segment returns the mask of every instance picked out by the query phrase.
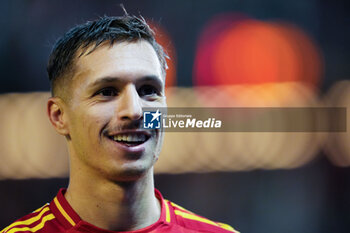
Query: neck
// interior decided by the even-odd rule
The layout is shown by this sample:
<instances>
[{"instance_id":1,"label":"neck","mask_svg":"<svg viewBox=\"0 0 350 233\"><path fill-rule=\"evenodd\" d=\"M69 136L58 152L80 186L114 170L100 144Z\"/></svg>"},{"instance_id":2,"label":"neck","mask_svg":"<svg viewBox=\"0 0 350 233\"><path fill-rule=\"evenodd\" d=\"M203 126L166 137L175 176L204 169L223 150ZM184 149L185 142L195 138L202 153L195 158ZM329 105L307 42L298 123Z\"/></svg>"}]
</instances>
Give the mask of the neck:
<instances>
[{"instance_id":1,"label":"neck","mask_svg":"<svg viewBox=\"0 0 350 233\"><path fill-rule=\"evenodd\" d=\"M156 222L160 216L160 204L154 194L153 171L152 169L146 174L135 181L121 182L107 180L101 177L91 176L80 177L71 173L69 186L65 195L66 199L81 218L83 220L103 229L115 231L128 231L140 229L148 226Z\"/></svg>"}]
</instances>

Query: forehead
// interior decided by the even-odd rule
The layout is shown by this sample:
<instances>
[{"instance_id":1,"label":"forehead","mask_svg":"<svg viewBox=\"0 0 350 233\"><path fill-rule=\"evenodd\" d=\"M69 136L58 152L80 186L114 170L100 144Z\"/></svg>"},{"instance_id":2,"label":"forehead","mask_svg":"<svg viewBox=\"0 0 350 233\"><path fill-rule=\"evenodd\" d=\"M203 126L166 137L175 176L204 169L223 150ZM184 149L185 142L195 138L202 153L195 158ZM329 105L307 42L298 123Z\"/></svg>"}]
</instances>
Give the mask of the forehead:
<instances>
[{"instance_id":1,"label":"forehead","mask_svg":"<svg viewBox=\"0 0 350 233\"><path fill-rule=\"evenodd\" d=\"M81 84L93 82L100 78L107 77L114 77L131 81L140 77L151 76L155 76L161 79L161 66L156 53L151 44L146 41L142 40L141 41L131 42L118 42L112 45L108 43L101 45L89 54L84 54L76 60L76 69L75 81L79 80ZM88 51L92 48L88 48Z\"/></svg>"}]
</instances>

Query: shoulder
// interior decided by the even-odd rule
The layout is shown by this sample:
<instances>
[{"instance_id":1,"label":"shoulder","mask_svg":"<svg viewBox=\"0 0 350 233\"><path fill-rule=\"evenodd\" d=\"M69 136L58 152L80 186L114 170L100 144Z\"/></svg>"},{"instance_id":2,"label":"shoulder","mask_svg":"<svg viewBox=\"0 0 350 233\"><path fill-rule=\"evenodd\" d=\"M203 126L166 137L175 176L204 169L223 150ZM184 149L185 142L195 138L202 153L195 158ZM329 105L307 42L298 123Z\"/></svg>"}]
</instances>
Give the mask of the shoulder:
<instances>
[{"instance_id":1,"label":"shoulder","mask_svg":"<svg viewBox=\"0 0 350 233\"><path fill-rule=\"evenodd\" d=\"M44 226L48 226L44 224L48 222L55 218L53 214L51 212L49 206L49 204L45 204L44 206L21 218L16 221L2 230L1 229L0 233L15 233L19 232L23 233L30 232L43 232Z\"/></svg>"},{"instance_id":2,"label":"shoulder","mask_svg":"<svg viewBox=\"0 0 350 233\"><path fill-rule=\"evenodd\" d=\"M234 229L234 228L227 224L222 223L210 220L206 218L196 214L170 201L166 200L172 210L171 211L176 219L177 224L182 226L182 227L195 232L205 232L209 233L213 232L218 233L240 233Z\"/></svg>"}]
</instances>

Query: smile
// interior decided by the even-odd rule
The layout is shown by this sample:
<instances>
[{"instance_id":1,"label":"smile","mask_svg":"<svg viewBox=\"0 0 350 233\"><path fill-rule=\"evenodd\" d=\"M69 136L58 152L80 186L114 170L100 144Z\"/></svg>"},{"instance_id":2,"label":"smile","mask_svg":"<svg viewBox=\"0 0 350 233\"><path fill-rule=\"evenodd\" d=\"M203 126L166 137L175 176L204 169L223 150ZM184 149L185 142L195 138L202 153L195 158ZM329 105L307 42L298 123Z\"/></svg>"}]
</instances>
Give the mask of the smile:
<instances>
[{"instance_id":1,"label":"smile","mask_svg":"<svg viewBox=\"0 0 350 233\"><path fill-rule=\"evenodd\" d=\"M150 137L149 133L147 133L143 131L135 131L133 132L123 132L113 135L109 135L108 138L116 142L129 146L136 146L145 143Z\"/></svg>"}]
</instances>

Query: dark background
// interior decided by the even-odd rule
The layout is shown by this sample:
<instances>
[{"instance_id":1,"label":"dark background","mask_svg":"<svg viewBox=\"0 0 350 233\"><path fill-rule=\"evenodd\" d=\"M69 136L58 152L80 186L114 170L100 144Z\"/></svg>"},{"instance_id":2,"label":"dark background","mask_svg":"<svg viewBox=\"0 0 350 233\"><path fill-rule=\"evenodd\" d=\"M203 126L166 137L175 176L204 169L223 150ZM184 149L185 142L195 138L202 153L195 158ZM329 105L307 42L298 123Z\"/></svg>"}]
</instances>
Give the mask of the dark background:
<instances>
[{"instance_id":1,"label":"dark background","mask_svg":"<svg viewBox=\"0 0 350 233\"><path fill-rule=\"evenodd\" d=\"M300 168L289 170L259 170L240 172L170 175L157 175L155 179L156 185L166 198L199 214L211 219L228 223L242 232L269 233L280 233L297 232L301 233L350 232L350 168L337 167L330 163L326 156L320 153L315 160ZM315 42L322 51L324 62L324 73L321 80L320 95L325 92L337 81L350 78L349 58L350 54L349 43L350 7L347 1L330 1L302 0L289 1L267 0L263 1L253 0L188 0L166 1L158 0L143 1L129 0L123 2L129 13L136 14L140 13L146 18L158 22L167 30L173 41L177 55L177 86L193 86L192 73L197 39L204 26L214 15L227 12L240 12L260 20L280 20L293 23L306 32ZM4 0L0 2L0 26L1 30L0 45L0 93L17 92L49 91L49 85L45 69L48 56L55 40L72 26L103 15L122 15L119 5L121 1L98 1L86 0L82 1ZM67 179L41 179L39 180L0 180L0 228L4 227L16 219L52 200L59 188L67 185Z\"/></svg>"}]
</instances>

